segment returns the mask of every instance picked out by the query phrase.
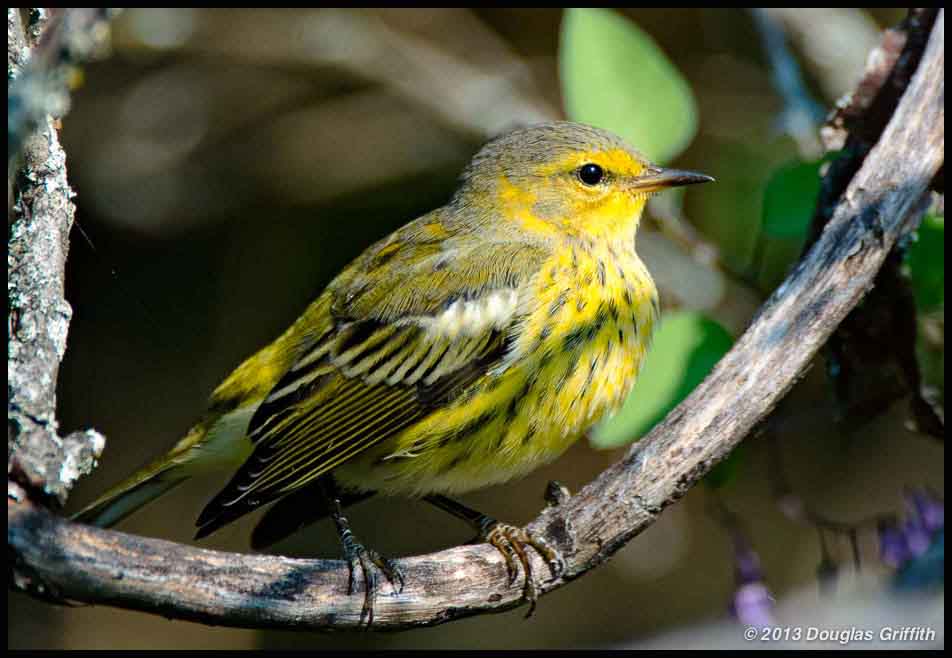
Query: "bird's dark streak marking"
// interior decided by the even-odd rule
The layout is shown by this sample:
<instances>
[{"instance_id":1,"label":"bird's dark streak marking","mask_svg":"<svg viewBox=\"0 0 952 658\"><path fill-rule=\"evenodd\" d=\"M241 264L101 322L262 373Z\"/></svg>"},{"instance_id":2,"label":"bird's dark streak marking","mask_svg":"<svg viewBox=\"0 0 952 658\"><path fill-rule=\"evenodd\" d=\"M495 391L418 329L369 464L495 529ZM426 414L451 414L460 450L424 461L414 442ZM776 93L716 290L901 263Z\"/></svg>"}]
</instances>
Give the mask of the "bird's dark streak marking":
<instances>
[{"instance_id":1,"label":"bird's dark streak marking","mask_svg":"<svg viewBox=\"0 0 952 658\"><path fill-rule=\"evenodd\" d=\"M569 360L560 378L556 382L554 386L554 393L557 394L562 390L570 377L575 371L578 361L581 357L581 350L574 349L570 351L568 356Z\"/></svg>"},{"instance_id":2,"label":"bird's dark streak marking","mask_svg":"<svg viewBox=\"0 0 952 658\"><path fill-rule=\"evenodd\" d=\"M514 396L509 402L507 406L505 417L505 420L508 424L512 422L517 418L518 414L518 410L520 402L520 398Z\"/></svg>"},{"instance_id":3,"label":"bird's dark streak marking","mask_svg":"<svg viewBox=\"0 0 952 658\"><path fill-rule=\"evenodd\" d=\"M572 270L575 271L578 269L578 257L576 249L573 247L571 248L572 260Z\"/></svg>"},{"instance_id":4,"label":"bird's dark streak marking","mask_svg":"<svg viewBox=\"0 0 952 658\"><path fill-rule=\"evenodd\" d=\"M554 283L557 277L557 266L553 265L551 269L550 268L549 276L550 280Z\"/></svg>"},{"instance_id":5,"label":"bird's dark streak marking","mask_svg":"<svg viewBox=\"0 0 952 658\"><path fill-rule=\"evenodd\" d=\"M661 312L659 299L657 295L652 296L651 302L656 316L660 318Z\"/></svg>"},{"instance_id":6,"label":"bird's dark streak marking","mask_svg":"<svg viewBox=\"0 0 952 658\"><path fill-rule=\"evenodd\" d=\"M449 463L442 467L441 471L443 474L447 474L455 470L465 461L468 456L467 454L461 452L454 457Z\"/></svg>"},{"instance_id":7,"label":"bird's dark streak marking","mask_svg":"<svg viewBox=\"0 0 952 658\"><path fill-rule=\"evenodd\" d=\"M511 330L505 335L500 349L498 353L494 352L490 352L488 360L495 360L501 358L510 352L515 348L521 337L521 332ZM501 330L493 330L494 336L489 342L490 345L495 335L501 335Z\"/></svg>"},{"instance_id":8,"label":"bird's dark streak marking","mask_svg":"<svg viewBox=\"0 0 952 658\"><path fill-rule=\"evenodd\" d=\"M550 349L545 349L539 359L538 364L538 372L542 372L551 362L554 355Z\"/></svg>"},{"instance_id":9,"label":"bird's dark streak marking","mask_svg":"<svg viewBox=\"0 0 952 658\"><path fill-rule=\"evenodd\" d=\"M492 450L497 453L501 448L503 443L505 440L508 433L508 428L503 427L496 432L492 442Z\"/></svg>"},{"instance_id":10,"label":"bird's dark streak marking","mask_svg":"<svg viewBox=\"0 0 952 658\"><path fill-rule=\"evenodd\" d=\"M587 305L587 301L582 297L578 297L576 305L577 309L578 312L582 312Z\"/></svg>"},{"instance_id":11,"label":"bird's dark streak marking","mask_svg":"<svg viewBox=\"0 0 952 658\"><path fill-rule=\"evenodd\" d=\"M589 366L589 371L583 385L576 394L569 406L574 406L591 384L594 378L599 360L599 356L595 355L592 359Z\"/></svg>"},{"instance_id":12,"label":"bird's dark streak marking","mask_svg":"<svg viewBox=\"0 0 952 658\"><path fill-rule=\"evenodd\" d=\"M529 395L535 380L527 379L515 395L510 400L507 406L505 417L507 422L511 422L515 420L518 414L518 410L521 402Z\"/></svg>"},{"instance_id":13,"label":"bird's dark streak marking","mask_svg":"<svg viewBox=\"0 0 952 658\"><path fill-rule=\"evenodd\" d=\"M591 323L581 326L566 334L563 338L563 349L574 351L582 342L591 324Z\"/></svg>"},{"instance_id":14,"label":"bird's dark streak marking","mask_svg":"<svg viewBox=\"0 0 952 658\"><path fill-rule=\"evenodd\" d=\"M619 310L617 305L615 301L611 299L607 304L608 313L611 319L614 324L618 324L619 320Z\"/></svg>"},{"instance_id":15,"label":"bird's dark streak marking","mask_svg":"<svg viewBox=\"0 0 952 658\"><path fill-rule=\"evenodd\" d=\"M496 407L481 414L472 420L450 433L440 440L440 446L451 441L455 443L468 438L482 429L487 425L500 416L500 410Z\"/></svg>"},{"instance_id":16,"label":"bird's dark streak marking","mask_svg":"<svg viewBox=\"0 0 952 658\"><path fill-rule=\"evenodd\" d=\"M528 430L521 439L521 443L523 447L527 446L531 441L534 436L534 431Z\"/></svg>"},{"instance_id":17,"label":"bird's dark streak marking","mask_svg":"<svg viewBox=\"0 0 952 658\"><path fill-rule=\"evenodd\" d=\"M623 344L624 342L624 333L623 329L619 326L618 331L618 335L619 343Z\"/></svg>"},{"instance_id":18,"label":"bird's dark streak marking","mask_svg":"<svg viewBox=\"0 0 952 658\"><path fill-rule=\"evenodd\" d=\"M630 308L632 305L632 298L630 289L626 285L623 295L624 300L626 308Z\"/></svg>"},{"instance_id":19,"label":"bird's dark streak marking","mask_svg":"<svg viewBox=\"0 0 952 658\"><path fill-rule=\"evenodd\" d=\"M618 266L617 268L618 274L622 282L626 282L626 276L624 271L622 267Z\"/></svg>"},{"instance_id":20,"label":"bird's dark streak marking","mask_svg":"<svg viewBox=\"0 0 952 658\"><path fill-rule=\"evenodd\" d=\"M525 434L522 439L522 444L524 447L528 445L533 437L534 437L538 429L537 423L533 421L529 425Z\"/></svg>"},{"instance_id":21,"label":"bird's dark streak marking","mask_svg":"<svg viewBox=\"0 0 952 658\"><path fill-rule=\"evenodd\" d=\"M604 261L600 260L599 259L597 267L598 272L598 276L601 286L605 287L607 279L606 269Z\"/></svg>"},{"instance_id":22,"label":"bird's dark streak marking","mask_svg":"<svg viewBox=\"0 0 952 658\"><path fill-rule=\"evenodd\" d=\"M563 350L568 351L574 350L578 347L594 339L607 321L610 313L603 302L591 322L582 325L565 335L563 339Z\"/></svg>"},{"instance_id":23,"label":"bird's dark streak marking","mask_svg":"<svg viewBox=\"0 0 952 658\"><path fill-rule=\"evenodd\" d=\"M551 318L564 306L568 299L570 289L565 289L560 292L558 298L552 302L548 311L548 317Z\"/></svg>"}]
</instances>

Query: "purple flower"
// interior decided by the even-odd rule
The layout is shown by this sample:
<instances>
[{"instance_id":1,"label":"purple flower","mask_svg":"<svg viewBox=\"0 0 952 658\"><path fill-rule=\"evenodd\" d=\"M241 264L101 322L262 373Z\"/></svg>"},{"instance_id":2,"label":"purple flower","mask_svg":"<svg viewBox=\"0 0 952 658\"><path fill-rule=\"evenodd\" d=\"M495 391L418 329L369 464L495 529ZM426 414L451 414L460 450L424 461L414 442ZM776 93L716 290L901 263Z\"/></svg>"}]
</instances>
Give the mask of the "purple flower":
<instances>
[{"instance_id":1,"label":"purple flower","mask_svg":"<svg viewBox=\"0 0 952 658\"><path fill-rule=\"evenodd\" d=\"M743 534L735 530L732 534L734 552L735 572L737 587L730 604L730 612L738 621L746 626L768 626L774 624L773 613L773 599L765 583L759 557Z\"/></svg>"},{"instance_id":2,"label":"purple flower","mask_svg":"<svg viewBox=\"0 0 952 658\"><path fill-rule=\"evenodd\" d=\"M735 537L734 545L735 549L735 575L737 581L740 585L763 581L763 575L758 555L753 550L745 540L739 537Z\"/></svg>"},{"instance_id":3,"label":"purple flower","mask_svg":"<svg viewBox=\"0 0 952 658\"><path fill-rule=\"evenodd\" d=\"M912 513L917 517L922 528L930 535L939 529L944 528L944 502L931 494L926 490L912 490L907 492L906 497L907 505Z\"/></svg>"},{"instance_id":4,"label":"purple flower","mask_svg":"<svg viewBox=\"0 0 952 658\"><path fill-rule=\"evenodd\" d=\"M918 518L908 518L903 525L903 533L905 537L910 559L921 556L928 550L932 537L933 533L928 531L923 526Z\"/></svg>"},{"instance_id":5,"label":"purple flower","mask_svg":"<svg viewBox=\"0 0 952 658\"><path fill-rule=\"evenodd\" d=\"M905 494L907 517L901 524L892 520L881 522L878 528L881 558L883 562L895 568L900 568L910 561L923 555L928 551L936 534L944 528L944 502L924 489L910 489Z\"/></svg>"},{"instance_id":6,"label":"purple flower","mask_svg":"<svg viewBox=\"0 0 952 658\"><path fill-rule=\"evenodd\" d=\"M897 568L908 560L910 556L910 551L906 536L894 521L881 521L878 528L880 555L883 562L890 566Z\"/></svg>"},{"instance_id":7,"label":"purple flower","mask_svg":"<svg viewBox=\"0 0 952 658\"><path fill-rule=\"evenodd\" d=\"M773 599L766 585L761 582L750 582L739 586L735 593L730 607L731 613L738 621L746 626L756 626L760 627L775 625L773 614Z\"/></svg>"}]
</instances>

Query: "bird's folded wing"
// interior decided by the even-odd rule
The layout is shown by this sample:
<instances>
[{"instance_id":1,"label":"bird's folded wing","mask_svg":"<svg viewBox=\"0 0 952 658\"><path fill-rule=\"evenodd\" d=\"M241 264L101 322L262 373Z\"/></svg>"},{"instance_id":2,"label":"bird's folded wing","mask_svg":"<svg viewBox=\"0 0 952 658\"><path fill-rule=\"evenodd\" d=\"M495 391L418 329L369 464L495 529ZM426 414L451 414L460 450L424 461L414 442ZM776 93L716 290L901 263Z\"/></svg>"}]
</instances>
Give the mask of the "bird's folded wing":
<instances>
[{"instance_id":1,"label":"bird's folded wing","mask_svg":"<svg viewBox=\"0 0 952 658\"><path fill-rule=\"evenodd\" d=\"M333 316L332 329L306 349L259 406L247 429L255 450L224 489L207 506L198 519L200 537L263 504L294 491L370 447L399 433L460 393L502 360L514 340L521 311L520 292L526 274L504 273L503 277L482 277L483 287L470 284L474 277L458 270L475 267L462 253L447 266L449 276L432 277L432 263L396 272L372 294L377 303L367 306L361 295L359 281L335 281L325 294L331 296L328 312ZM382 292L390 297L409 294L426 286L428 299L444 299L442 304L380 298ZM507 268L484 252L486 267ZM380 309L391 309L381 316Z\"/></svg>"}]
</instances>

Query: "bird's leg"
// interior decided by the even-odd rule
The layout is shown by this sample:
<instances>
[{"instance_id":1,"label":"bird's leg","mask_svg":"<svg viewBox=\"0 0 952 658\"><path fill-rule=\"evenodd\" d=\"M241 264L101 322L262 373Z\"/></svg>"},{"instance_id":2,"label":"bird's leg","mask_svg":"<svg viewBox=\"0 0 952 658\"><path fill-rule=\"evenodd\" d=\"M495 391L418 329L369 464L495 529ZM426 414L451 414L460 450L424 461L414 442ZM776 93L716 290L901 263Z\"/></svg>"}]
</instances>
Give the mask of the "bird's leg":
<instances>
[{"instance_id":1,"label":"bird's leg","mask_svg":"<svg viewBox=\"0 0 952 658\"><path fill-rule=\"evenodd\" d=\"M324 488L325 484L323 476L316 482L306 485L300 489L280 499L266 511L252 532L251 545L253 549L258 550L271 546L309 525L331 516L335 508L333 500L325 495ZM334 498L338 499L342 509L373 496L374 492L348 492L332 487L335 492Z\"/></svg>"},{"instance_id":2,"label":"bird's leg","mask_svg":"<svg viewBox=\"0 0 952 658\"><path fill-rule=\"evenodd\" d=\"M525 547L530 546L544 558L548 564L553 577L558 577L564 569L564 561L561 555L543 539L521 528L501 522L442 495L433 494L425 497L426 501L468 523L477 531L477 538L473 541L484 541L495 547L504 556L510 585L514 583L518 572L515 562L516 557L522 566L525 575L523 596L529 603L527 618L534 612L538 595L535 577Z\"/></svg>"},{"instance_id":3,"label":"bird's leg","mask_svg":"<svg viewBox=\"0 0 952 658\"><path fill-rule=\"evenodd\" d=\"M335 488L331 484L322 483L322 489L331 509L331 515L344 551L344 557L348 564L349 572L348 594L353 594L357 588L357 579L356 572L358 565L363 574L365 596L360 618L360 624L367 618L367 629L373 624L374 606L377 590L377 576L376 569L382 571L389 581L395 594L401 593L404 586L404 577L398 566L391 560L366 547L356 539L351 530L349 522L342 512L340 498Z\"/></svg>"}]
</instances>

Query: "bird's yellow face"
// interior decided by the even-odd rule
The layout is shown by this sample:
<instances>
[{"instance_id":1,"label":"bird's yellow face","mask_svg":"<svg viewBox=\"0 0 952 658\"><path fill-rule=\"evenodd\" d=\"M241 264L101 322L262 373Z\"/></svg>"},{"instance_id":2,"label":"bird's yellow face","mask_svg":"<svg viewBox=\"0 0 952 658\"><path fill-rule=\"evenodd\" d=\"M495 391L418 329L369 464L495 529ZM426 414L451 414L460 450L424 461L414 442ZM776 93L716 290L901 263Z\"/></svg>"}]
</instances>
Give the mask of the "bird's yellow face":
<instances>
[{"instance_id":1,"label":"bird's yellow face","mask_svg":"<svg viewBox=\"0 0 952 658\"><path fill-rule=\"evenodd\" d=\"M514 133L488 145L474 160L466 176L466 192L469 197L489 204L504 222L515 222L519 229L532 233L592 240L632 239L649 195L669 187L709 181L709 176L658 167L614 135L594 128L577 124L556 123L553 130L546 132L545 127Z\"/></svg>"},{"instance_id":2,"label":"bird's yellow face","mask_svg":"<svg viewBox=\"0 0 952 658\"><path fill-rule=\"evenodd\" d=\"M639 178L649 167L648 162L632 152L622 148L577 150L534 166L528 175L514 182L503 175L499 186L501 203L506 204L516 201L515 215L528 228L538 230L554 229L571 236L596 238L632 237L648 197L648 191L639 189L637 185Z\"/></svg>"}]
</instances>

